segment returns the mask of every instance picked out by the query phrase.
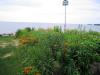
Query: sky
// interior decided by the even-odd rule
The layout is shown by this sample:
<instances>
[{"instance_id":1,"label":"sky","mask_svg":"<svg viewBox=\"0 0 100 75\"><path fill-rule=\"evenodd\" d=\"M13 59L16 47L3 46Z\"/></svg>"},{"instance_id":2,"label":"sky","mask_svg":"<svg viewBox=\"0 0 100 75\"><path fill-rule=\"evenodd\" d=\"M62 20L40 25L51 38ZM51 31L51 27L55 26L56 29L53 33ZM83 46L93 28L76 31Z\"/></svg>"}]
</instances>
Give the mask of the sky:
<instances>
[{"instance_id":1,"label":"sky","mask_svg":"<svg viewBox=\"0 0 100 75\"><path fill-rule=\"evenodd\" d=\"M40 22L45 23L64 23L64 6L62 6L62 4L63 0L0 0L0 21L15 22L37 22L42 23ZM69 5L67 7L67 23L79 24L80 23L86 24L89 23L100 23L100 0L67 0L69 1Z\"/></svg>"}]
</instances>

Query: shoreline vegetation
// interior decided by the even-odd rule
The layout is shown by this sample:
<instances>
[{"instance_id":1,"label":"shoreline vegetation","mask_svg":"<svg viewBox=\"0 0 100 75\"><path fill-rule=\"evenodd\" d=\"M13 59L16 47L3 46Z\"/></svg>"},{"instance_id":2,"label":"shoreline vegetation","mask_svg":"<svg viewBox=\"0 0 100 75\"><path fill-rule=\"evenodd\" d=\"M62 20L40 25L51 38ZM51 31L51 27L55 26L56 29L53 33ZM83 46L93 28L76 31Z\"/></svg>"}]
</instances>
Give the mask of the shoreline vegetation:
<instances>
[{"instance_id":1,"label":"shoreline vegetation","mask_svg":"<svg viewBox=\"0 0 100 75\"><path fill-rule=\"evenodd\" d=\"M0 36L0 75L99 75L100 73L100 32L88 31L70 30L62 31L62 28L57 26L52 29L44 29L40 28L36 30L35 28L30 28L28 27L24 29L20 29L16 31L15 35L5 36Z\"/></svg>"}]
</instances>

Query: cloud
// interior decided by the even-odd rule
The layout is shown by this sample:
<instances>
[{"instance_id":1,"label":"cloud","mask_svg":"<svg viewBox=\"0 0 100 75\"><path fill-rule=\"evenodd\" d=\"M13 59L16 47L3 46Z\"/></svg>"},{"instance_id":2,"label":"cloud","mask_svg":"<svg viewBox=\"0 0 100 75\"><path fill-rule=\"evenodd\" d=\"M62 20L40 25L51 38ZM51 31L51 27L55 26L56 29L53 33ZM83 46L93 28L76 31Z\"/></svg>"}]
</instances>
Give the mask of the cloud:
<instances>
[{"instance_id":1,"label":"cloud","mask_svg":"<svg viewBox=\"0 0 100 75\"><path fill-rule=\"evenodd\" d=\"M18 21L23 22L21 21L27 22L25 21L30 22L53 22L64 23L64 6L62 6L62 1L64 0L4 0L0 1L0 20L7 21ZM67 7L67 23L99 23L100 15L99 16L100 10L100 5L98 4L98 0L97 1L95 0L69 0L69 5Z\"/></svg>"},{"instance_id":2,"label":"cloud","mask_svg":"<svg viewBox=\"0 0 100 75\"><path fill-rule=\"evenodd\" d=\"M13 5L20 6L40 6L42 4L40 3L39 2L35 0L36 1L30 0L23 0L25 1L21 0L2 0L4 1L0 1L0 6L9 6Z\"/></svg>"}]
</instances>

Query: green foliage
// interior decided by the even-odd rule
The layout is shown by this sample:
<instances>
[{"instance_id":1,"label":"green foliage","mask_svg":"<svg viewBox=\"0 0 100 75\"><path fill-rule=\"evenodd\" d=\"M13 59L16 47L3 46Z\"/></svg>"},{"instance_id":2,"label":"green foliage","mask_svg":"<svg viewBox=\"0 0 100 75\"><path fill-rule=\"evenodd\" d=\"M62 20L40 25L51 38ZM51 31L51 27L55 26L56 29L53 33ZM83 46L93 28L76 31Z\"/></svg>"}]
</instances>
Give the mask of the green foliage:
<instances>
[{"instance_id":1,"label":"green foliage","mask_svg":"<svg viewBox=\"0 0 100 75\"><path fill-rule=\"evenodd\" d=\"M32 31L31 30L31 28L27 27L24 29L28 32Z\"/></svg>"},{"instance_id":2,"label":"green foliage","mask_svg":"<svg viewBox=\"0 0 100 75\"><path fill-rule=\"evenodd\" d=\"M100 33L98 32L88 32L73 30L68 30L62 33L60 29L55 27L54 30L47 31L45 30L36 30L24 29L16 32L16 36L20 41L20 38L24 39L24 42L28 44L16 47L8 46L4 48L0 48L0 71L2 75L15 75L13 74L20 75L24 75L23 71L25 67L27 67L31 66L32 68L32 69L29 73L29 75L36 75L36 73L40 74L41 75L92 75L90 69L90 65L94 62L100 62ZM3 57L6 53L10 53L8 52L13 52L13 55L8 58L2 59L2 55ZM38 39L38 41L37 43L33 45L34 40L36 40ZM36 38L38 38L37 39L33 39ZM21 42L23 42L22 40ZM9 69L10 68L12 69Z\"/></svg>"},{"instance_id":3,"label":"green foliage","mask_svg":"<svg viewBox=\"0 0 100 75\"><path fill-rule=\"evenodd\" d=\"M62 32L62 31L61 27L57 26L54 26L54 31L57 32Z\"/></svg>"},{"instance_id":4,"label":"green foliage","mask_svg":"<svg viewBox=\"0 0 100 75\"><path fill-rule=\"evenodd\" d=\"M17 37L21 36L21 30L17 30L16 34L14 35Z\"/></svg>"}]
</instances>

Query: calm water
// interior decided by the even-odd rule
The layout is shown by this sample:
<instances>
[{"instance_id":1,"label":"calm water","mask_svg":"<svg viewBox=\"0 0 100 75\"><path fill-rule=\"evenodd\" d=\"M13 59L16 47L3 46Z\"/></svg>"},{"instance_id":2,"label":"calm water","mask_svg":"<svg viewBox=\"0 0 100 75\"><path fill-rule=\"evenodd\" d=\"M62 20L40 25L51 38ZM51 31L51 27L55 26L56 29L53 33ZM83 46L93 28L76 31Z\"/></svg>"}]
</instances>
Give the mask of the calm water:
<instances>
[{"instance_id":1,"label":"calm water","mask_svg":"<svg viewBox=\"0 0 100 75\"><path fill-rule=\"evenodd\" d=\"M5 33L13 33L17 31L18 29L22 29L26 27L37 28L35 29L39 28L43 28L45 29L49 28L53 28L55 26L61 26L63 30L64 26L64 24L50 23L37 23L23 22L0 22L0 34ZM66 29L72 29L85 30L87 31L91 30L100 32L100 25L96 25L92 24L91 25L83 24L67 24Z\"/></svg>"}]
</instances>

